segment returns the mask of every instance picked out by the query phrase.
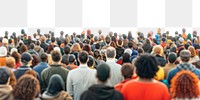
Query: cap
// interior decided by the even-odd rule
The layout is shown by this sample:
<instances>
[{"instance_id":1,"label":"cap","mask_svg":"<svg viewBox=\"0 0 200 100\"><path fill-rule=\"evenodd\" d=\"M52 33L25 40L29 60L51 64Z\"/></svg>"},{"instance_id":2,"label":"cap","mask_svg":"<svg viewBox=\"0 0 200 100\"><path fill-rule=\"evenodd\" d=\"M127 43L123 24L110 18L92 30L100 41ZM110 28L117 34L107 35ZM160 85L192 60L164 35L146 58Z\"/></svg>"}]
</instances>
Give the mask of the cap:
<instances>
[{"instance_id":1,"label":"cap","mask_svg":"<svg viewBox=\"0 0 200 100\"><path fill-rule=\"evenodd\" d=\"M105 81L109 78L110 72L110 68L108 64L104 63L103 63L99 65L98 64L97 71L97 76L100 81Z\"/></svg>"},{"instance_id":2,"label":"cap","mask_svg":"<svg viewBox=\"0 0 200 100\"><path fill-rule=\"evenodd\" d=\"M7 51L6 47L2 46L0 48L0 57L3 57L7 55Z\"/></svg>"},{"instance_id":3,"label":"cap","mask_svg":"<svg viewBox=\"0 0 200 100\"><path fill-rule=\"evenodd\" d=\"M0 67L0 84L6 84L7 83L10 76L10 72L8 68L6 67Z\"/></svg>"},{"instance_id":4,"label":"cap","mask_svg":"<svg viewBox=\"0 0 200 100\"><path fill-rule=\"evenodd\" d=\"M21 62L26 63L27 63L33 59L30 53L26 52L24 52L23 54L22 52L21 58Z\"/></svg>"}]
</instances>

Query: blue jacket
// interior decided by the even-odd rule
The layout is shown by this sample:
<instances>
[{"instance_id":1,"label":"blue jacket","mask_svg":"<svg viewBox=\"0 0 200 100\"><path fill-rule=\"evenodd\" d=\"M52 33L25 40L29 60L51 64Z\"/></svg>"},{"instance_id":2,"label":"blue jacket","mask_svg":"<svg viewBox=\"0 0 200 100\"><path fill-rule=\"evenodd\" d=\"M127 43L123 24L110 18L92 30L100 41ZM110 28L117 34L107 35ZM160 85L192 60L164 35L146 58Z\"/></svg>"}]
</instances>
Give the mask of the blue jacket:
<instances>
[{"instance_id":1,"label":"blue jacket","mask_svg":"<svg viewBox=\"0 0 200 100\"><path fill-rule=\"evenodd\" d=\"M21 66L15 71L14 72L15 76L17 80L23 75L24 75L26 71L31 70L31 67L25 66Z\"/></svg>"},{"instance_id":2,"label":"blue jacket","mask_svg":"<svg viewBox=\"0 0 200 100\"><path fill-rule=\"evenodd\" d=\"M182 71L176 67L172 69L168 72L167 80L170 84L172 78L177 74L175 73L179 73L177 72ZM200 80L200 70L195 67L193 71L193 73L197 75Z\"/></svg>"},{"instance_id":3,"label":"blue jacket","mask_svg":"<svg viewBox=\"0 0 200 100\"><path fill-rule=\"evenodd\" d=\"M41 73L44 69L49 67L49 65L45 62L41 62L32 69L35 71L40 75L41 75Z\"/></svg>"}]
</instances>

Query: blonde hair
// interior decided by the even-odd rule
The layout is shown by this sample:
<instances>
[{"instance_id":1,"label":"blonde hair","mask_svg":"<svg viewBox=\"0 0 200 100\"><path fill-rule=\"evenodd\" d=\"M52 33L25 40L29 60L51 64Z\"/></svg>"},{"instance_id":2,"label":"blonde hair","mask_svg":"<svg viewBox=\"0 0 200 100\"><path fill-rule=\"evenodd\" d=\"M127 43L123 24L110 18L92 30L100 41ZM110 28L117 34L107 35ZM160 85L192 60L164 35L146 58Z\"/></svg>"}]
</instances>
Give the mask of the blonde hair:
<instances>
[{"instance_id":1,"label":"blonde hair","mask_svg":"<svg viewBox=\"0 0 200 100\"><path fill-rule=\"evenodd\" d=\"M158 45L157 45L153 47L153 54L158 55L163 55L163 50L162 46Z\"/></svg>"},{"instance_id":2,"label":"blonde hair","mask_svg":"<svg viewBox=\"0 0 200 100\"><path fill-rule=\"evenodd\" d=\"M12 57L8 57L6 61L6 66L10 68L15 68L16 64L15 59Z\"/></svg>"}]
</instances>

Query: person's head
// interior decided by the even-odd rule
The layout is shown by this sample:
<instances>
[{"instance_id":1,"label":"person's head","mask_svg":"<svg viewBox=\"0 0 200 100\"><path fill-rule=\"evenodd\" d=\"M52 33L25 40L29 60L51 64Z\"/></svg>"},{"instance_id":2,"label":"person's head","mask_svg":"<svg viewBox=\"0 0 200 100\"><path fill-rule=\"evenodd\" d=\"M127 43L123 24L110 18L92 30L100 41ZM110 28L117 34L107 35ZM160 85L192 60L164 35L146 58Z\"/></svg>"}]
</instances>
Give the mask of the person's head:
<instances>
[{"instance_id":1,"label":"person's head","mask_svg":"<svg viewBox=\"0 0 200 100\"><path fill-rule=\"evenodd\" d=\"M22 75L24 76L20 77L13 91L13 94L15 99L26 100L32 100L36 97L37 93L40 93L40 85L38 80L32 75Z\"/></svg>"},{"instance_id":2,"label":"person's head","mask_svg":"<svg viewBox=\"0 0 200 100\"><path fill-rule=\"evenodd\" d=\"M38 39L35 44L35 45L40 46L41 43Z\"/></svg>"},{"instance_id":3,"label":"person's head","mask_svg":"<svg viewBox=\"0 0 200 100\"><path fill-rule=\"evenodd\" d=\"M190 61L191 53L189 50L182 50L180 53L180 57L182 62L189 62Z\"/></svg>"},{"instance_id":4,"label":"person's head","mask_svg":"<svg viewBox=\"0 0 200 100\"><path fill-rule=\"evenodd\" d=\"M186 31L185 27L184 29L183 27L182 32L185 33Z\"/></svg>"},{"instance_id":5,"label":"person's head","mask_svg":"<svg viewBox=\"0 0 200 100\"><path fill-rule=\"evenodd\" d=\"M60 31L60 35L63 36L64 34L64 32L62 31Z\"/></svg>"},{"instance_id":6,"label":"person's head","mask_svg":"<svg viewBox=\"0 0 200 100\"><path fill-rule=\"evenodd\" d=\"M158 45L157 45L153 47L153 54L158 55L162 55L163 54L163 50L162 46Z\"/></svg>"},{"instance_id":7,"label":"person's head","mask_svg":"<svg viewBox=\"0 0 200 100\"><path fill-rule=\"evenodd\" d=\"M4 67L0 67L0 85L2 85L9 84L10 78L10 72L8 68Z\"/></svg>"},{"instance_id":8,"label":"person's head","mask_svg":"<svg viewBox=\"0 0 200 100\"><path fill-rule=\"evenodd\" d=\"M106 55L107 59L114 59L116 56L116 49L112 47L108 47L106 50Z\"/></svg>"},{"instance_id":9,"label":"person's head","mask_svg":"<svg viewBox=\"0 0 200 100\"><path fill-rule=\"evenodd\" d=\"M122 56L122 60L123 64L126 63L130 63L130 59L131 55L127 53L124 53Z\"/></svg>"},{"instance_id":10,"label":"person's head","mask_svg":"<svg viewBox=\"0 0 200 100\"><path fill-rule=\"evenodd\" d=\"M25 73L25 75L31 75L35 77L36 79L37 77L37 73L33 70L27 70Z\"/></svg>"},{"instance_id":11,"label":"person's head","mask_svg":"<svg viewBox=\"0 0 200 100\"><path fill-rule=\"evenodd\" d=\"M91 48L90 45L86 44L83 46L83 50L89 52L87 53L91 52Z\"/></svg>"},{"instance_id":12,"label":"person's head","mask_svg":"<svg viewBox=\"0 0 200 100\"><path fill-rule=\"evenodd\" d=\"M111 41L110 44L111 47L116 48L117 47L115 42L113 41Z\"/></svg>"},{"instance_id":13,"label":"person's head","mask_svg":"<svg viewBox=\"0 0 200 100\"><path fill-rule=\"evenodd\" d=\"M57 96L61 91L65 91L65 84L61 76L57 74L55 74L50 77L50 81L49 82L45 93L48 95L55 96Z\"/></svg>"},{"instance_id":14,"label":"person's head","mask_svg":"<svg viewBox=\"0 0 200 100\"><path fill-rule=\"evenodd\" d=\"M30 45L30 49L34 49L35 45L36 44L32 43Z\"/></svg>"},{"instance_id":15,"label":"person's head","mask_svg":"<svg viewBox=\"0 0 200 100\"><path fill-rule=\"evenodd\" d=\"M6 47L2 46L0 48L0 57L6 57L7 55L7 51Z\"/></svg>"},{"instance_id":16,"label":"person's head","mask_svg":"<svg viewBox=\"0 0 200 100\"><path fill-rule=\"evenodd\" d=\"M88 53L85 51L83 51L78 54L78 59L81 64L86 64L88 61Z\"/></svg>"},{"instance_id":17,"label":"person's head","mask_svg":"<svg viewBox=\"0 0 200 100\"><path fill-rule=\"evenodd\" d=\"M60 63L60 62L62 58L61 53L57 50L53 50L51 54L52 60L54 63Z\"/></svg>"},{"instance_id":18,"label":"person's head","mask_svg":"<svg viewBox=\"0 0 200 100\"><path fill-rule=\"evenodd\" d=\"M104 83L106 83L108 79L110 76L110 68L108 64L104 63L103 63L99 65L98 64L97 71L97 75L96 76L99 82Z\"/></svg>"},{"instance_id":19,"label":"person's head","mask_svg":"<svg viewBox=\"0 0 200 100\"><path fill-rule=\"evenodd\" d=\"M133 47L133 42L130 41L128 44L128 46L131 50Z\"/></svg>"},{"instance_id":20,"label":"person's head","mask_svg":"<svg viewBox=\"0 0 200 100\"><path fill-rule=\"evenodd\" d=\"M33 59L32 58L32 63L31 67L33 68L35 66L40 62L38 57L34 54L31 55Z\"/></svg>"},{"instance_id":21,"label":"person's head","mask_svg":"<svg viewBox=\"0 0 200 100\"><path fill-rule=\"evenodd\" d=\"M22 45L20 48L20 54L21 54L28 51L28 49L26 45Z\"/></svg>"},{"instance_id":22,"label":"person's head","mask_svg":"<svg viewBox=\"0 0 200 100\"><path fill-rule=\"evenodd\" d=\"M21 61L24 66L31 66L32 65L32 61L33 59L30 53L26 52L25 52L23 53L22 53L21 57Z\"/></svg>"},{"instance_id":23,"label":"person's head","mask_svg":"<svg viewBox=\"0 0 200 100\"><path fill-rule=\"evenodd\" d=\"M123 43L122 39L120 39L117 41L117 45L120 47L122 47Z\"/></svg>"},{"instance_id":24,"label":"person's head","mask_svg":"<svg viewBox=\"0 0 200 100\"><path fill-rule=\"evenodd\" d=\"M43 62L47 62L48 60L48 55L46 53L42 53L40 56L41 61Z\"/></svg>"},{"instance_id":25,"label":"person's head","mask_svg":"<svg viewBox=\"0 0 200 100\"><path fill-rule=\"evenodd\" d=\"M199 98L199 94L200 92L199 87L199 83L198 85L199 81L198 76L197 76L193 73L190 71L183 70L179 72L172 78L171 83L171 90L170 88L172 95L172 99L176 98L179 99L188 99Z\"/></svg>"},{"instance_id":26,"label":"person's head","mask_svg":"<svg viewBox=\"0 0 200 100\"><path fill-rule=\"evenodd\" d=\"M69 54L71 52L71 48L69 46L65 46L64 48L64 52L65 54Z\"/></svg>"},{"instance_id":27,"label":"person's head","mask_svg":"<svg viewBox=\"0 0 200 100\"><path fill-rule=\"evenodd\" d=\"M16 51L14 51L11 55L15 60L16 63L19 63L20 61L20 54Z\"/></svg>"},{"instance_id":28,"label":"person's head","mask_svg":"<svg viewBox=\"0 0 200 100\"><path fill-rule=\"evenodd\" d=\"M170 52L167 58L168 62L171 63L175 63L175 62L177 58L177 54L173 52Z\"/></svg>"},{"instance_id":29,"label":"person's head","mask_svg":"<svg viewBox=\"0 0 200 100\"><path fill-rule=\"evenodd\" d=\"M88 59L89 59L87 63L88 67L93 67L95 63L94 58L90 55L89 54Z\"/></svg>"},{"instance_id":30,"label":"person's head","mask_svg":"<svg viewBox=\"0 0 200 100\"><path fill-rule=\"evenodd\" d=\"M76 59L75 55L71 54L70 54L68 58L69 64L71 64L75 63Z\"/></svg>"},{"instance_id":31,"label":"person's head","mask_svg":"<svg viewBox=\"0 0 200 100\"><path fill-rule=\"evenodd\" d=\"M139 78L148 79L153 79L156 75L157 71L159 70L158 65L156 59L153 55L147 54L143 54L135 61L136 71L136 72L139 77Z\"/></svg>"},{"instance_id":32,"label":"person's head","mask_svg":"<svg viewBox=\"0 0 200 100\"><path fill-rule=\"evenodd\" d=\"M94 53L94 58L97 59L101 57L100 51L99 50L95 50Z\"/></svg>"},{"instance_id":33,"label":"person's head","mask_svg":"<svg viewBox=\"0 0 200 100\"><path fill-rule=\"evenodd\" d=\"M112 39L108 36L106 36L106 43L109 44L111 40Z\"/></svg>"},{"instance_id":34,"label":"person's head","mask_svg":"<svg viewBox=\"0 0 200 100\"><path fill-rule=\"evenodd\" d=\"M82 51L81 47L80 47L79 43L76 43L72 45L71 50L73 52L78 52Z\"/></svg>"},{"instance_id":35,"label":"person's head","mask_svg":"<svg viewBox=\"0 0 200 100\"><path fill-rule=\"evenodd\" d=\"M98 43L95 45L95 49L100 49L101 47L100 43Z\"/></svg>"},{"instance_id":36,"label":"person's head","mask_svg":"<svg viewBox=\"0 0 200 100\"><path fill-rule=\"evenodd\" d=\"M2 42L3 46L6 46L7 48L8 44L8 39L7 38L3 38Z\"/></svg>"},{"instance_id":37,"label":"person's head","mask_svg":"<svg viewBox=\"0 0 200 100\"><path fill-rule=\"evenodd\" d=\"M191 52L191 57L195 57L197 55L196 52L195 48L193 46L189 46L188 50Z\"/></svg>"},{"instance_id":38,"label":"person's head","mask_svg":"<svg viewBox=\"0 0 200 100\"><path fill-rule=\"evenodd\" d=\"M51 37L51 41L53 44L56 40L56 38L55 37Z\"/></svg>"},{"instance_id":39,"label":"person's head","mask_svg":"<svg viewBox=\"0 0 200 100\"><path fill-rule=\"evenodd\" d=\"M126 63L122 65L121 72L125 80L126 79L131 79L134 73L133 74L134 70L134 66L133 68L132 64L128 63Z\"/></svg>"},{"instance_id":40,"label":"person's head","mask_svg":"<svg viewBox=\"0 0 200 100\"><path fill-rule=\"evenodd\" d=\"M45 36L41 36L41 40L40 38L41 42L46 42L46 37Z\"/></svg>"},{"instance_id":41,"label":"person's head","mask_svg":"<svg viewBox=\"0 0 200 100\"><path fill-rule=\"evenodd\" d=\"M10 68L15 68L16 64L15 59L12 57L8 57L6 60L6 66Z\"/></svg>"}]
</instances>

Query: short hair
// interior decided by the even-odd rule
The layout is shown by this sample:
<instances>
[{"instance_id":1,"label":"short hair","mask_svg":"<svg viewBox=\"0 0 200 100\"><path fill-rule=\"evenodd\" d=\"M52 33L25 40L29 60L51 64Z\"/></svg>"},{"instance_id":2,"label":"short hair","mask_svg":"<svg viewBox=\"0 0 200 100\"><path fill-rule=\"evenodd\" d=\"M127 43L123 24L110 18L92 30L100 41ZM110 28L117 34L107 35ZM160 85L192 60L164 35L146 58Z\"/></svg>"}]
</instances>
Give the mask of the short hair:
<instances>
[{"instance_id":1,"label":"short hair","mask_svg":"<svg viewBox=\"0 0 200 100\"><path fill-rule=\"evenodd\" d=\"M168 56L168 60L170 63L174 63L175 62L177 58L177 54L173 52L170 52Z\"/></svg>"},{"instance_id":2,"label":"short hair","mask_svg":"<svg viewBox=\"0 0 200 100\"><path fill-rule=\"evenodd\" d=\"M86 44L83 46L83 50L87 51L88 52L92 51L91 50L91 49L90 45Z\"/></svg>"},{"instance_id":3,"label":"short hair","mask_svg":"<svg viewBox=\"0 0 200 100\"><path fill-rule=\"evenodd\" d=\"M56 38L55 37L51 37L51 42L55 42L56 40Z\"/></svg>"},{"instance_id":4,"label":"short hair","mask_svg":"<svg viewBox=\"0 0 200 100\"><path fill-rule=\"evenodd\" d=\"M101 47L100 43L98 43L95 45L95 49L100 49Z\"/></svg>"},{"instance_id":5,"label":"short hair","mask_svg":"<svg viewBox=\"0 0 200 100\"><path fill-rule=\"evenodd\" d=\"M98 64L97 71L97 76L98 80L103 81L101 82L106 82L107 80L110 76L110 68L108 64L104 63L103 63L99 65Z\"/></svg>"},{"instance_id":6,"label":"short hair","mask_svg":"<svg viewBox=\"0 0 200 100\"><path fill-rule=\"evenodd\" d=\"M108 47L106 50L106 57L109 58L115 58L116 56L116 52L115 48L111 47Z\"/></svg>"},{"instance_id":7,"label":"short hair","mask_svg":"<svg viewBox=\"0 0 200 100\"><path fill-rule=\"evenodd\" d=\"M94 62L94 58L90 55L88 57L89 59L87 63L87 64L89 67L94 66L95 60Z\"/></svg>"},{"instance_id":8,"label":"short hair","mask_svg":"<svg viewBox=\"0 0 200 100\"><path fill-rule=\"evenodd\" d=\"M59 62L60 61L62 57L60 52L56 50L53 50L51 54L52 60L55 62Z\"/></svg>"},{"instance_id":9,"label":"short hair","mask_svg":"<svg viewBox=\"0 0 200 100\"><path fill-rule=\"evenodd\" d=\"M117 42L118 46L122 46L123 44L122 38L121 40L120 38Z\"/></svg>"},{"instance_id":10,"label":"short hair","mask_svg":"<svg viewBox=\"0 0 200 100\"><path fill-rule=\"evenodd\" d=\"M41 43L41 42L37 40L35 44L38 45L42 44Z\"/></svg>"},{"instance_id":11,"label":"short hair","mask_svg":"<svg viewBox=\"0 0 200 100\"><path fill-rule=\"evenodd\" d=\"M133 42L130 41L128 44L129 49L130 48L133 48Z\"/></svg>"},{"instance_id":12,"label":"short hair","mask_svg":"<svg viewBox=\"0 0 200 100\"><path fill-rule=\"evenodd\" d=\"M36 44L32 43L30 45L30 49L34 49L35 45Z\"/></svg>"},{"instance_id":13,"label":"short hair","mask_svg":"<svg viewBox=\"0 0 200 100\"><path fill-rule=\"evenodd\" d=\"M122 55L122 59L123 63L130 63L130 57L131 57L129 53L125 53Z\"/></svg>"},{"instance_id":14,"label":"short hair","mask_svg":"<svg viewBox=\"0 0 200 100\"><path fill-rule=\"evenodd\" d=\"M68 46L65 46L64 48L64 52L65 54L69 54L71 50L72 49Z\"/></svg>"},{"instance_id":15,"label":"short hair","mask_svg":"<svg viewBox=\"0 0 200 100\"><path fill-rule=\"evenodd\" d=\"M6 60L6 66L10 68L15 68L16 63L14 58L12 57L8 57Z\"/></svg>"},{"instance_id":16,"label":"short hair","mask_svg":"<svg viewBox=\"0 0 200 100\"><path fill-rule=\"evenodd\" d=\"M188 50L182 50L180 53L180 55L181 61L185 62L189 62L190 60L191 52Z\"/></svg>"},{"instance_id":17,"label":"short hair","mask_svg":"<svg viewBox=\"0 0 200 100\"><path fill-rule=\"evenodd\" d=\"M132 78L134 69L133 65L129 63L126 63L122 65L121 72L123 76L125 79L130 78Z\"/></svg>"},{"instance_id":18,"label":"short hair","mask_svg":"<svg viewBox=\"0 0 200 100\"><path fill-rule=\"evenodd\" d=\"M28 51L28 49L26 45L22 45L20 48L20 54L24 53L24 52Z\"/></svg>"},{"instance_id":19,"label":"short hair","mask_svg":"<svg viewBox=\"0 0 200 100\"><path fill-rule=\"evenodd\" d=\"M88 53L85 51L83 51L78 54L78 58L81 64L82 63L86 63L88 59Z\"/></svg>"},{"instance_id":20,"label":"short hair","mask_svg":"<svg viewBox=\"0 0 200 100\"><path fill-rule=\"evenodd\" d=\"M135 65L137 69L136 70L137 75L141 78L150 79L151 79L155 77L158 70L159 70L158 65L156 59L153 55L147 54L143 54L136 60Z\"/></svg>"},{"instance_id":21,"label":"short hair","mask_svg":"<svg viewBox=\"0 0 200 100\"><path fill-rule=\"evenodd\" d=\"M46 53L42 53L40 57L41 61L43 62L47 62L48 60L48 55Z\"/></svg>"}]
</instances>

